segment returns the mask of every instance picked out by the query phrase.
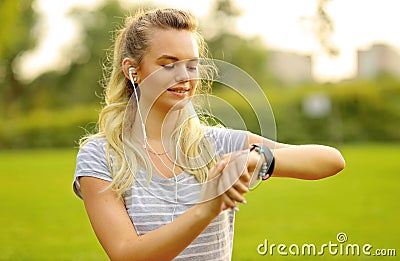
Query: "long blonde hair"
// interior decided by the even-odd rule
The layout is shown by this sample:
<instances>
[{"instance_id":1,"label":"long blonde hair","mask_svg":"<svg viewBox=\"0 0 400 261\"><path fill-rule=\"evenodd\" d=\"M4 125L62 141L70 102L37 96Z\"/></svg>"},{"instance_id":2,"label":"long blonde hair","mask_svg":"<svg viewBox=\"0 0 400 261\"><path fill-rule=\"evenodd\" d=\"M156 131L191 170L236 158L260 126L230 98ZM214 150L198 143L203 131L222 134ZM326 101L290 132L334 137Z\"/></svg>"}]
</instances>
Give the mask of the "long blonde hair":
<instances>
[{"instance_id":1,"label":"long blonde hair","mask_svg":"<svg viewBox=\"0 0 400 261\"><path fill-rule=\"evenodd\" d=\"M151 11L140 11L133 16L127 18L124 27L117 32L113 53L112 70L109 77L106 77L105 94L105 100L106 104L100 112L98 124L98 133L82 138L80 142L81 148L88 141L92 139L103 138L107 139L106 156L113 180L110 186L121 196L131 185L140 166L144 167L151 178L151 163L147 153L143 150L142 146L135 145L130 139L123 138L124 126L124 113L129 102L133 87L131 83L125 76L122 69L122 60L127 57L133 58L139 65L151 43L151 31L157 29L168 29L187 30L193 33L198 43L200 58L207 58L207 50L205 42L197 30L197 21L191 13L175 9L159 9ZM190 117L193 113L187 105L181 112L177 126L171 138L173 144L178 144L182 154L178 159L179 166L189 173L194 175L199 182L204 182L207 178L208 169L214 165L216 161L213 148L208 140L204 138L204 130L198 117ZM200 81L196 89L197 93L208 93L211 86ZM128 119L134 121L134 118Z\"/></svg>"}]
</instances>

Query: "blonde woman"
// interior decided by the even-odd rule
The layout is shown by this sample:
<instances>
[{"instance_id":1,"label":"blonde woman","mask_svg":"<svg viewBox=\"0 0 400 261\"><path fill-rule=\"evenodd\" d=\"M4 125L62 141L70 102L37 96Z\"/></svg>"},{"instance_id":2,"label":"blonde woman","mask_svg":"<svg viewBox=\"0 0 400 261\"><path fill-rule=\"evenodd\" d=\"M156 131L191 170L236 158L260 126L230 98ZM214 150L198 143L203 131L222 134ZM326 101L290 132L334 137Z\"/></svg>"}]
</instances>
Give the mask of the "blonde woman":
<instances>
[{"instance_id":1,"label":"blonde woman","mask_svg":"<svg viewBox=\"0 0 400 261\"><path fill-rule=\"evenodd\" d=\"M265 179L272 175L276 177L291 177L303 179L318 179L333 175L344 169L344 160L336 149L320 145L305 145L297 146L278 143L248 132L206 126L195 116L190 98L200 92L204 92L207 86L200 81L199 59L205 57L205 44L198 32L196 19L188 12L172 9L159 9L140 13L127 19L125 27L120 30L115 42L112 72L106 85L106 104L100 113L98 133L83 139L78 155L73 187L76 194L83 199L87 213L97 237L110 259L115 260L168 260L172 259L209 260L230 260L232 251L234 214L238 207L238 203L247 203L244 196L254 179Z\"/></svg>"}]
</instances>

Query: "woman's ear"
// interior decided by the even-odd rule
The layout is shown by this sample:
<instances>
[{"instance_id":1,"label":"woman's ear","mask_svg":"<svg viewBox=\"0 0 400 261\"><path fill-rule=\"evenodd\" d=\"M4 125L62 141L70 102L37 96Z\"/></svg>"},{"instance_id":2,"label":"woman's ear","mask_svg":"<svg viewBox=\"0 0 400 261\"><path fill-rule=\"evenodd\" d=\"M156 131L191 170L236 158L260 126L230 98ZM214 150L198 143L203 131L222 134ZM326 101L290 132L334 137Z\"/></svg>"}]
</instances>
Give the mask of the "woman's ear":
<instances>
[{"instance_id":1,"label":"woman's ear","mask_svg":"<svg viewBox=\"0 0 400 261\"><path fill-rule=\"evenodd\" d=\"M136 62L131 58L124 58L122 62L122 69L125 76L129 81L130 79L130 71L132 74L133 79L136 75L137 78L137 67L138 67Z\"/></svg>"}]
</instances>

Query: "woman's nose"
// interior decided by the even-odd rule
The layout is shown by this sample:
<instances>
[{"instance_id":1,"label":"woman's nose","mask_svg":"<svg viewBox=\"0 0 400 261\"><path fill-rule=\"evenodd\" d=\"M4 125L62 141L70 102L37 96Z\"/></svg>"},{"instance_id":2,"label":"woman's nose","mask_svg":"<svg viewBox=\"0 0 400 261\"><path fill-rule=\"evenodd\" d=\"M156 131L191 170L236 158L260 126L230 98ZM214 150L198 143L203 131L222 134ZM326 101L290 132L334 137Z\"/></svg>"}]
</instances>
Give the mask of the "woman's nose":
<instances>
[{"instance_id":1,"label":"woman's nose","mask_svg":"<svg viewBox=\"0 0 400 261\"><path fill-rule=\"evenodd\" d=\"M187 67L184 63L177 65L177 68L175 76L175 81L178 82L185 82L190 80L191 76L191 75L188 68Z\"/></svg>"}]
</instances>

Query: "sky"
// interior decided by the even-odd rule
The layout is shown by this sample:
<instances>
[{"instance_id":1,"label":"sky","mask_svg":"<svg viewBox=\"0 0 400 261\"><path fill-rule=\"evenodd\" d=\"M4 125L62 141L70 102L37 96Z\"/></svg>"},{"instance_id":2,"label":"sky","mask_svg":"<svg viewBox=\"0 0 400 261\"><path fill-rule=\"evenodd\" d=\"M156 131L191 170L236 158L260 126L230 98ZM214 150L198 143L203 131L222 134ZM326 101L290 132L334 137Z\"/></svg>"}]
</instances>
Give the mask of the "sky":
<instances>
[{"instance_id":1,"label":"sky","mask_svg":"<svg viewBox=\"0 0 400 261\"><path fill-rule=\"evenodd\" d=\"M393 46L396 50L400 50L400 14L400 0L331 0L328 5L327 10L335 25L335 31L332 35L332 40L341 53L333 59L324 53L315 37L311 22L316 13L317 0L236 0L237 6L242 9L242 15L237 22L237 28L240 33L247 36L261 36L266 46L271 49L298 53L312 56L314 78L321 82L333 82L352 77L356 74L356 50L367 50L373 43L385 43ZM58 56L62 47L75 41L79 41L79 25L74 21L67 18L66 14L72 6L84 6L90 9L101 3L101 0L71 0L65 1L43 0L35 0L34 9L43 15L42 21L36 28L42 40L38 49L25 54L17 61L17 65L27 78L32 78L44 71L56 68L61 69L69 67L68 61ZM192 11L200 19L207 16L212 0L191 1L185 0L154 0L151 2L168 7L175 7ZM143 0L122 0L126 2L147 2Z\"/></svg>"}]
</instances>

